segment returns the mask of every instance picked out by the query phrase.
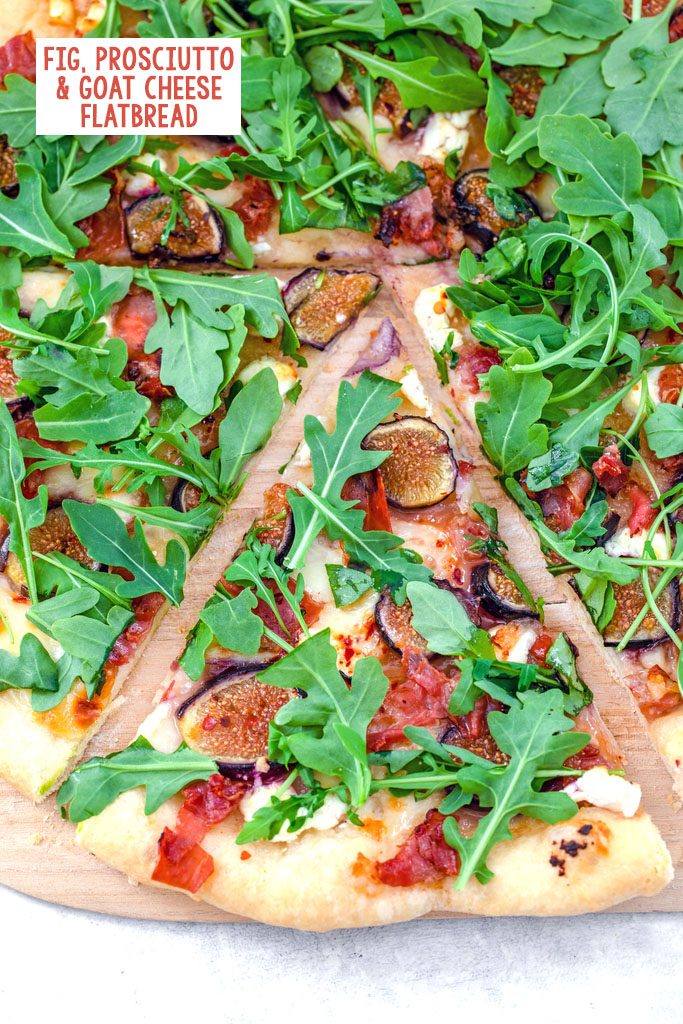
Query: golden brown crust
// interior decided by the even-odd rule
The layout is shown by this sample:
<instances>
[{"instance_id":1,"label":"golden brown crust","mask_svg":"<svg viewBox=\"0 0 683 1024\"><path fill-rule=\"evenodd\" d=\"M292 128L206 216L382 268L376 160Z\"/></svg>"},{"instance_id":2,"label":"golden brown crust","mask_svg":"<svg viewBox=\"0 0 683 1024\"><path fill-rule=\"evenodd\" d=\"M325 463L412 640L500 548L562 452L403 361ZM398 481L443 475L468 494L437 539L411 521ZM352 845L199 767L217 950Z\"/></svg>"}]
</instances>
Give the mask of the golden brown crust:
<instances>
[{"instance_id":1,"label":"golden brown crust","mask_svg":"<svg viewBox=\"0 0 683 1024\"><path fill-rule=\"evenodd\" d=\"M568 915L602 910L628 899L658 893L672 878L671 859L651 819L644 812L631 819L596 808L582 808L572 821L553 826L524 821L514 839L498 844L488 860L495 877L487 886L472 880L462 892L455 891L452 878L438 884L396 888L379 884L371 878L371 863L391 856L425 814L430 802L374 797L366 816L383 821L383 829L362 830L346 822L327 832L306 832L289 844L262 842L239 847L233 841L243 821L238 813L209 832L202 845L214 858L215 870L196 897L227 911L279 925L315 931L393 923L436 911L493 915ZM137 790L123 795L98 816L79 826L79 845L138 882L149 884L157 857L157 842L163 827L174 823L179 801L170 801L149 818L144 817L142 792ZM252 856L242 860L243 850Z\"/></svg>"},{"instance_id":2,"label":"golden brown crust","mask_svg":"<svg viewBox=\"0 0 683 1024\"><path fill-rule=\"evenodd\" d=\"M61 10L58 16L52 18L50 11L51 5L50 0L8 0L2 6L0 17L0 44L17 35L31 30L36 38L47 37L66 37L75 35L78 18L87 12L90 0L71 0L60 5ZM52 2L53 11L57 14L57 4Z\"/></svg>"}]
</instances>

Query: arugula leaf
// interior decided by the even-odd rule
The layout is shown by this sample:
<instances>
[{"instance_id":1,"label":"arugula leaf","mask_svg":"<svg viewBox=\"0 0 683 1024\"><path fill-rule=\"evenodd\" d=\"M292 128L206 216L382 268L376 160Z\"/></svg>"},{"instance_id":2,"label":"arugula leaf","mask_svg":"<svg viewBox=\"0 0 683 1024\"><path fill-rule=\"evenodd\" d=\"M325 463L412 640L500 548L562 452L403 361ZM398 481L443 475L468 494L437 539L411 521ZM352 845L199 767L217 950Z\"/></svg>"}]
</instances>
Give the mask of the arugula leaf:
<instances>
[{"instance_id":1,"label":"arugula leaf","mask_svg":"<svg viewBox=\"0 0 683 1024\"><path fill-rule=\"evenodd\" d=\"M277 760L295 761L310 769L340 778L348 790L350 803L356 807L365 801L369 793L371 777L368 765L365 738L368 725L384 699L388 686L379 661L373 657L358 659L349 688L337 668L337 653L330 641L330 630L324 630L306 640L286 656L258 676L264 683L286 688L297 687L305 691L305 698L288 702L278 712L274 721L277 728Z\"/></svg>"},{"instance_id":2,"label":"arugula leaf","mask_svg":"<svg viewBox=\"0 0 683 1024\"><path fill-rule=\"evenodd\" d=\"M605 115L615 131L627 132L645 155L655 154L665 142L676 144L683 143L683 126L680 115L681 105L683 101L683 47L677 44L671 44L654 53L637 51L631 56L643 75L641 80L615 90L605 103Z\"/></svg>"},{"instance_id":3,"label":"arugula leaf","mask_svg":"<svg viewBox=\"0 0 683 1024\"><path fill-rule=\"evenodd\" d=\"M668 42L668 30L672 12L676 5L676 0L670 0L660 13L634 20L614 39L602 54L602 75L608 86L615 90L632 84L642 77L642 70L634 60L634 53L661 48Z\"/></svg>"},{"instance_id":4,"label":"arugula leaf","mask_svg":"<svg viewBox=\"0 0 683 1024\"><path fill-rule=\"evenodd\" d=\"M391 80L396 86L406 107L411 108L426 106L436 112L463 110L483 104L485 97L484 86L465 58L455 50L444 73L436 73L443 66L439 56L432 55L409 61L391 61L369 52L351 47L344 43L339 42L334 45L341 52L361 64L373 78L383 78Z\"/></svg>"},{"instance_id":5,"label":"arugula leaf","mask_svg":"<svg viewBox=\"0 0 683 1024\"><path fill-rule=\"evenodd\" d=\"M441 654L455 656L464 655L477 658L494 658L494 648L487 632L476 627L469 618L464 608L451 592L427 583L418 581L407 583L407 594L413 613L412 623L417 632L427 640L429 650Z\"/></svg>"},{"instance_id":6,"label":"arugula leaf","mask_svg":"<svg viewBox=\"0 0 683 1024\"><path fill-rule=\"evenodd\" d=\"M542 792L535 776L540 769L560 772L566 759L583 748L590 739L590 735L570 731L575 723L564 715L562 694L552 690L543 693L531 692L519 694L518 702L506 713L491 712L487 718L490 731L499 748L510 756L510 762L502 768L480 765L467 765L458 774L458 784L463 793L477 798L481 807L491 810L482 818L471 836L463 836L454 818L447 818L444 824L444 835L447 841L459 854L461 863L455 889L462 890L474 875L481 883L489 882L494 875L485 863L491 851L498 842L512 838L510 823L515 815L522 814L552 824L568 819L576 812L576 804L565 792Z\"/></svg>"},{"instance_id":7,"label":"arugula leaf","mask_svg":"<svg viewBox=\"0 0 683 1024\"><path fill-rule=\"evenodd\" d=\"M618 0L553 0L550 10L538 19L538 24L547 31L555 33L563 33L574 38L590 37L599 40L606 39L622 31L628 24Z\"/></svg>"},{"instance_id":8,"label":"arugula leaf","mask_svg":"<svg viewBox=\"0 0 683 1024\"><path fill-rule=\"evenodd\" d=\"M237 369L239 354L247 333L243 320L243 308L234 305L225 316L230 321L219 329L205 324L184 301L179 299L168 317L162 302L157 301L157 318L145 339L145 352L162 351L160 377L163 384L173 387L180 399L198 415L206 416L215 409L221 390Z\"/></svg>"},{"instance_id":9,"label":"arugula leaf","mask_svg":"<svg viewBox=\"0 0 683 1024\"><path fill-rule=\"evenodd\" d=\"M578 176L578 180L561 184L554 194L554 203L564 212L584 217L611 216L630 212L631 205L638 200L642 186L642 159L636 143L625 132L612 139L602 131L596 122L582 114L546 116L538 128L538 146L543 159L565 171Z\"/></svg>"},{"instance_id":10,"label":"arugula leaf","mask_svg":"<svg viewBox=\"0 0 683 1024\"><path fill-rule=\"evenodd\" d=\"M19 654L15 656L4 650L0 650L0 692L9 689L36 689L44 691L55 691L58 687L58 676L55 663L38 638L33 633L27 633L22 637Z\"/></svg>"},{"instance_id":11,"label":"arugula leaf","mask_svg":"<svg viewBox=\"0 0 683 1024\"><path fill-rule=\"evenodd\" d=\"M644 427L649 446L658 458L665 458L677 455L683 452L683 409L676 405L661 403L656 406L646 421Z\"/></svg>"},{"instance_id":12,"label":"arugula leaf","mask_svg":"<svg viewBox=\"0 0 683 1024\"><path fill-rule=\"evenodd\" d=\"M229 495L239 482L241 472L246 462L266 444L281 413L283 405L275 375L271 368L265 367L249 380L233 399L219 427L220 471L219 479L221 491Z\"/></svg>"},{"instance_id":13,"label":"arugula leaf","mask_svg":"<svg viewBox=\"0 0 683 1024\"><path fill-rule=\"evenodd\" d=\"M156 286L163 301L174 307L181 301L190 309L195 320L219 330L230 330L233 326L229 307L244 306L246 322L265 338L274 338L283 330L281 348L287 354L294 354L298 343L285 308L276 279L272 275L260 274L241 276L220 274L198 275L183 271L147 269L135 272L135 280L141 287L149 289L151 283Z\"/></svg>"},{"instance_id":14,"label":"arugula leaf","mask_svg":"<svg viewBox=\"0 0 683 1024\"><path fill-rule=\"evenodd\" d=\"M325 568L336 607L341 608L354 603L373 587L372 579L364 572L338 564L326 564Z\"/></svg>"},{"instance_id":15,"label":"arugula leaf","mask_svg":"<svg viewBox=\"0 0 683 1024\"><path fill-rule=\"evenodd\" d=\"M121 380L119 376L125 365L127 356L124 344L113 339L99 353L109 352L109 359L93 350L83 347L74 354L58 346L41 346L25 357L15 360L15 370L22 379L21 390L33 396L40 394L46 403L35 410L34 417L41 436L48 440L79 441L102 444L118 440L133 434L150 407L150 401L136 391L134 383Z\"/></svg>"},{"instance_id":16,"label":"arugula leaf","mask_svg":"<svg viewBox=\"0 0 683 1024\"><path fill-rule=\"evenodd\" d=\"M253 611L257 605L257 598L251 590L245 588L235 597L229 598L224 594L219 593L212 597L200 614L200 619L211 631L221 646L227 649L250 655L258 652L263 634L263 621Z\"/></svg>"},{"instance_id":17,"label":"arugula leaf","mask_svg":"<svg viewBox=\"0 0 683 1024\"><path fill-rule=\"evenodd\" d=\"M301 829L309 818L324 805L327 798L332 794L337 795L337 787L329 789L324 788L311 779L311 787L300 793L292 793L284 799L273 796L269 804L258 809L252 819L243 826L235 841L239 845L262 840L272 840L286 827L287 833L293 833Z\"/></svg>"},{"instance_id":18,"label":"arugula leaf","mask_svg":"<svg viewBox=\"0 0 683 1024\"><path fill-rule=\"evenodd\" d=\"M475 403L475 416L487 455L503 473L512 474L524 468L532 458L544 454L548 446L548 430L538 419L552 389L550 382L539 371L522 375L515 373L514 366L533 364L532 355L520 349L504 366L492 366L487 375L487 388L490 393L490 401Z\"/></svg>"},{"instance_id":19,"label":"arugula leaf","mask_svg":"<svg viewBox=\"0 0 683 1024\"><path fill-rule=\"evenodd\" d=\"M136 518L133 535L129 535L124 524L116 512L102 504L87 504L66 498L62 505L77 536L92 558L105 564L127 569L134 579L125 581L118 591L122 596L135 597L158 591L175 606L182 600L187 558L184 547L177 540L171 540L166 547L166 559L164 565L158 562L147 543L141 523Z\"/></svg>"},{"instance_id":20,"label":"arugula leaf","mask_svg":"<svg viewBox=\"0 0 683 1024\"><path fill-rule=\"evenodd\" d=\"M156 751L142 735L122 751L105 756L93 758L78 767L61 786L57 794L57 800L62 816L73 822L81 822L99 814L121 794L139 787L145 786L145 814L151 815L167 800L192 782L207 779L217 771L216 762L182 744L172 754Z\"/></svg>"},{"instance_id":21,"label":"arugula leaf","mask_svg":"<svg viewBox=\"0 0 683 1024\"><path fill-rule=\"evenodd\" d=\"M365 450L360 447L366 434L398 408L400 400L397 396L398 384L365 371L360 375L355 389L348 380L342 381L338 393L335 429L328 435L319 419L311 416L305 417L304 438L310 449L313 472L313 493L323 501L328 500L335 508L340 506L342 486L350 476L378 467L389 453ZM293 569L302 567L308 550L325 523L324 515L315 508L312 512L310 503L302 496L290 491L288 495L294 519L295 533L293 544L286 558L286 564Z\"/></svg>"},{"instance_id":22,"label":"arugula leaf","mask_svg":"<svg viewBox=\"0 0 683 1024\"><path fill-rule=\"evenodd\" d=\"M30 530L42 524L47 510L48 491L46 485L40 485L37 495L30 499L25 497L22 491L22 484L26 475L26 468L13 421L7 405L3 401L0 405L0 514L6 521L9 528L9 550L17 556L25 576L28 593L32 603L36 603L38 599L36 580L30 541Z\"/></svg>"},{"instance_id":23,"label":"arugula leaf","mask_svg":"<svg viewBox=\"0 0 683 1024\"><path fill-rule=\"evenodd\" d=\"M589 38L573 38L561 33L550 33L545 31L538 25L518 25L503 44L490 50L491 58L496 62L505 66L528 65L536 65L549 68L563 66L568 54L583 54L595 49L598 45L598 40Z\"/></svg>"},{"instance_id":24,"label":"arugula leaf","mask_svg":"<svg viewBox=\"0 0 683 1024\"><path fill-rule=\"evenodd\" d=\"M580 458L578 452L569 449L559 443L553 443L548 452L530 461L525 483L529 490L536 492L556 486L562 482L564 478L576 469L579 464Z\"/></svg>"},{"instance_id":25,"label":"arugula leaf","mask_svg":"<svg viewBox=\"0 0 683 1024\"><path fill-rule=\"evenodd\" d=\"M68 258L75 256L75 248L64 233L55 226L46 208L44 183L36 169L27 164L17 163L16 172L20 192L14 200L0 193L0 245L15 248L30 256L53 256Z\"/></svg>"},{"instance_id":26,"label":"arugula leaf","mask_svg":"<svg viewBox=\"0 0 683 1024\"><path fill-rule=\"evenodd\" d=\"M4 76L3 88L0 92L0 125L9 145L17 149L23 149L35 138L36 84L17 74L11 73Z\"/></svg>"}]
</instances>

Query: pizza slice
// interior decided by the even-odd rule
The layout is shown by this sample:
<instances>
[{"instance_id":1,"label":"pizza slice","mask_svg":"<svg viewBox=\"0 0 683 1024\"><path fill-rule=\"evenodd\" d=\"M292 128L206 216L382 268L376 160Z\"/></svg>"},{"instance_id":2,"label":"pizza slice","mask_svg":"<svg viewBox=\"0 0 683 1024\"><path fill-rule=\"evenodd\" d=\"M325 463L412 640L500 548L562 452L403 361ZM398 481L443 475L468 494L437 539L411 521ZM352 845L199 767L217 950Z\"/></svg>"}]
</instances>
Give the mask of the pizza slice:
<instances>
[{"instance_id":1,"label":"pizza slice","mask_svg":"<svg viewBox=\"0 0 683 1024\"><path fill-rule=\"evenodd\" d=\"M632 256L605 255L575 239L558 214L550 224L533 223L516 238L508 235L475 266L465 257L458 272L454 265L416 269L414 274L389 269L383 274L432 353L462 424L472 457L480 462L482 450L536 531L550 571L576 606L579 598L603 640L607 668L613 678L627 684L681 795L683 780L683 708L681 695L680 530L682 432L679 411L683 376L680 326L683 312L673 270L665 255L666 235L645 205L634 204L632 229L605 228ZM525 247L520 264L486 272L518 239ZM583 267L593 266L595 292L589 300L584 291ZM585 251L575 277L565 274L566 260L577 259L581 245ZM652 232L649 248L643 248L646 232ZM586 318L578 318L585 302L589 302ZM640 274L640 291L634 289L634 277Z\"/></svg>"},{"instance_id":2,"label":"pizza slice","mask_svg":"<svg viewBox=\"0 0 683 1024\"><path fill-rule=\"evenodd\" d=\"M254 512L253 525L235 552L131 746L78 767L59 791L58 801L78 829L79 844L139 882L177 888L224 909L271 923L314 929L387 923L434 911L498 914L567 914L595 910L663 888L671 874L669 855L654 825L639 805L639 787L625 778L621 756L577 668L573 647L508 563L492 507L480 501L473 467L459 446L459 431L416 368L406 334L389 320L367 321L366 348L350 352L345 371L317 416L306 416L303 439ZM565 606L556 606L553 621L563 621Z\"/></svg>"},{"instance_id":3,"label":"pizza slice","mask_svg":"<svg viewBox=\"0 0 683 1024\"><path fill-rule=\"evenodd\" d=\"M181 603L190 561L241 490L250 458L263 447L276 423L292 409L306 379L320 371L327 357L322 349L351 322L357 311L339 301L333 305L317 270L318 292L310 297L299 274L293 316L301 326L307 363L301 353L276 280L265 275L201 277L183 272L134 271L86 262L25 270L17 257L2 257L5 305L0 306L2 398L0 600L0 774L35 800L52 790L100 724L167 606ZM328 295L327 312L316 302L319 292Z\"/></svg>"}]
</instances>

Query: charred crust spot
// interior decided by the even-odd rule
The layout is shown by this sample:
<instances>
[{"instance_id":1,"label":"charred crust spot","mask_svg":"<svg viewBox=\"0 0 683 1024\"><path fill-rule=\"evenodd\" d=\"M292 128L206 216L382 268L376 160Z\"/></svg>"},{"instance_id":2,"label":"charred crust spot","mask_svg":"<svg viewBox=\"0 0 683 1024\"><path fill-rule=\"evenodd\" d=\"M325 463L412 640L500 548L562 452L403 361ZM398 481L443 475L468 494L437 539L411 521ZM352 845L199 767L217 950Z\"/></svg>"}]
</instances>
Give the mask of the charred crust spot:
<instances>
[{"instance_id":1,"label":"charred crust spot","mask_svg":"<svg viewBox=\"0 0 683 1024\"><path fill-rule=\"evenodd\" d=\"M586 823L578 829L578 833L584 836L590 834L593 828L593 825L589 823Z\"/></svg>"}]
</instances>

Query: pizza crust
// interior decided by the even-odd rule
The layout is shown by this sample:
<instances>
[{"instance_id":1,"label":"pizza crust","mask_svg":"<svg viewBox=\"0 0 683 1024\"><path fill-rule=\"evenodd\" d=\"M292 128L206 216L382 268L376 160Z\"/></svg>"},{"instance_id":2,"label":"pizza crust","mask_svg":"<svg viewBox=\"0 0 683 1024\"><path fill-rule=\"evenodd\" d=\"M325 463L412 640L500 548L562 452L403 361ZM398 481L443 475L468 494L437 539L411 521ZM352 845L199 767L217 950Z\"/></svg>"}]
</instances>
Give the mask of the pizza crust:
<instances>
[{"instance_id":1,"label":"pizza crust","mask_svg":"<svg viewBox=\"0 0 683 1024\"><path fill-rule=\"evenodd\" d=\"M438 884L396 888L378 884L371 877L372 862L390 858L435 801L400 800L378 794L363 809L362 817L374 824L363 830L346 822L324 833L305 832L289 844L261 842L238 847L234 841L243 821L238 813L210 831L201 845L214 857L215 871L195 897L221 909L271 924L315 931L393 923L434 912L498 915L568 915L603 910L626 899L658 893L673 877L670 855L649 816L641 812L631 819L592 807L582 808L572 820L552 827L524 820L513 840L498 843L488 860L495 877L485 887L473 879L462 892L456 892L450 877ZM144 796L140 789L122 795L99 816L79 825L78 840L82 847L137 882L169 888L151 881L161 831L175 822L179 799L170 801L148 818L144 814Z\"/></svg>"},{"instance_id":2,"label":"pizza crust","mask_svg":"<svg viewBox=\"0 0 683 1024\"><path fill-rule=\"evenodd\" d=\"M683 706L679 706L671 712L647 723L653 741L674 779L674 790L679 799L683 797Z\"/></svg>"}]
</instances>

